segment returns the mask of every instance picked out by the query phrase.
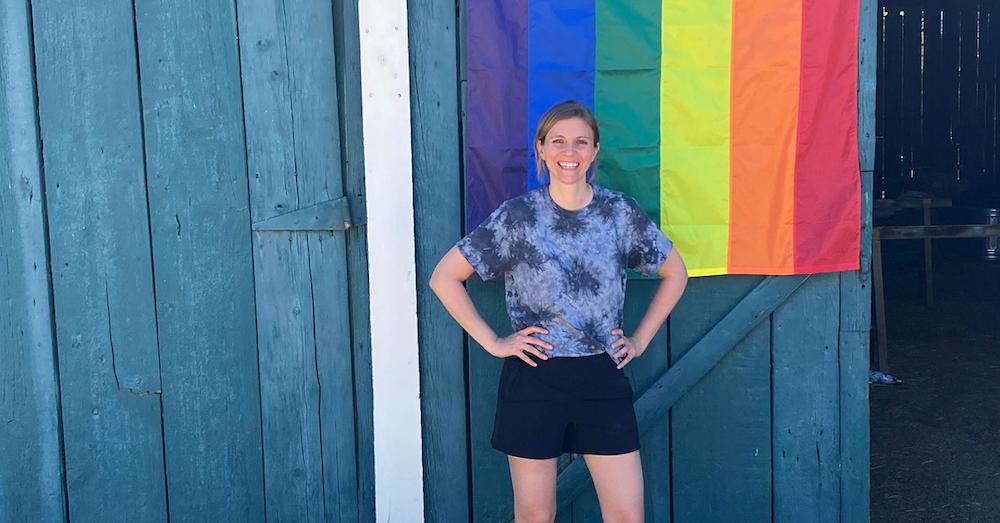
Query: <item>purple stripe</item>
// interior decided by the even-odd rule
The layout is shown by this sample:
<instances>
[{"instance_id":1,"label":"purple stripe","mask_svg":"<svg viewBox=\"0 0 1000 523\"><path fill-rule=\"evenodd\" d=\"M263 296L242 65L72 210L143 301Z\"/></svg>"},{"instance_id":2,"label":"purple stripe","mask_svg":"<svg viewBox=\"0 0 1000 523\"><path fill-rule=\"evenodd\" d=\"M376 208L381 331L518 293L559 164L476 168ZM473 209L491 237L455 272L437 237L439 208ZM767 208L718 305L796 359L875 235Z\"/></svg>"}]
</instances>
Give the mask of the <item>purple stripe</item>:
<instances>
[{"instance_id":1,"label":"purple stripe","mask_svg":"<svg viewBox=\"0 0 1000 523\"><path fill-rule=\"evenodd\" d=\"M524 144L524 130L527 126L527 75L528 63L527 28L527 0L467 0L466 26L467 40L467 110L465 122L466 158L467 230L472 230L504 201L526 191L528 154Z\"/></svg>"},{"instance_id":2,"label":"purple stripe","mask_svg":"<svg viewBox=\"0 0 1000 523\"><path fill-rule=\"evenodd\" d=\"M528 36L529 40L527 89L528 96L527 135L528 159L528 188L537 187L540 183L536 177L534 139L538 120L552 105L570 99L578 101L593 109L594 99L595 54L595 0L528 0Z\"/></svg>"}]
</instances>

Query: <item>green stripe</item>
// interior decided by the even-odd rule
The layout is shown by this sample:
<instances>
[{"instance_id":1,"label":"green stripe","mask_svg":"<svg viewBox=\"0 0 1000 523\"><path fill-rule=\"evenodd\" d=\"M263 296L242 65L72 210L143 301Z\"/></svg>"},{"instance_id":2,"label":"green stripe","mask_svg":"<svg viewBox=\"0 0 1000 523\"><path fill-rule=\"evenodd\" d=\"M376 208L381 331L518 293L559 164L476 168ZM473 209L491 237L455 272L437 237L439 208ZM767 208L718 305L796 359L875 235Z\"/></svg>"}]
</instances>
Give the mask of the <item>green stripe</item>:
<instances>
[{"instance_id":1,"label":"green stripe","mask_svg":"<svg viewBox=\"0 0 1000 523\"><path fill-rule=\"evenodd\" d=\"M661 0L639 0L627 3L614 0L595 0L596 37L595 68L595 112L601 127L601 149L597 162L599 183L612 189L622 191L636 199L640 206L658 223L660 214L659 179L659 108L656 104L660 97L660 32Z\"/></svg>"}]
</instances>

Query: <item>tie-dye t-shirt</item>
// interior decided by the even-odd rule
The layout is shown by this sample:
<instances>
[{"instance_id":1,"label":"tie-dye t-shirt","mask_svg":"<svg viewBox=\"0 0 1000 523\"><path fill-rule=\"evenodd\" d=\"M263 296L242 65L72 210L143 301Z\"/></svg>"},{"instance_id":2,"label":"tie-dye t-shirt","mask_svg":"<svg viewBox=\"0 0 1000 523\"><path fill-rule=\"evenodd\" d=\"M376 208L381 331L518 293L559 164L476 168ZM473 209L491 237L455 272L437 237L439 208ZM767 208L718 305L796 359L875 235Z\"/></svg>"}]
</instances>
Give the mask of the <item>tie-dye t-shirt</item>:
<instances>
[{"instance_id":1,"label":"tie-dye t-shirt","mask_svg":"<svg viewBox=\"0 0 1000 523\"><path fill-rule=\"evenodd\" d=\"M627 268L645 275L655 274L669 254L672 244L634 201L626 195L595 185L593 199L586 207L572 212L561 208L551 198L547 184L505 202L478 227L456 245L483 280L505 278L507 311L515 332L532 325L548 329L548 335L534 335L553 346L551 357L574 357L613 352L609 346L617 338L610 331L621 327Z\"/></svg>"}]
</instances>

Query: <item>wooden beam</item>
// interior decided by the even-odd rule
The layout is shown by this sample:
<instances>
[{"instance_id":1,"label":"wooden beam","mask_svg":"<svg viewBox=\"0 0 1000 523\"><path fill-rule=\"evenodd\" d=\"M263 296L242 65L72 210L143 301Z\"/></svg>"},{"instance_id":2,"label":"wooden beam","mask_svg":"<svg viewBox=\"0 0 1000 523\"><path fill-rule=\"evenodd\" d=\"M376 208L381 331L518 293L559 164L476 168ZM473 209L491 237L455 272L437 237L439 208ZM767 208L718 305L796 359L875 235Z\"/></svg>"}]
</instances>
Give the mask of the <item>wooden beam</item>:
<instances>
[{"instance_id":1,"label":"wooden beam","mask_svg":"<svg viewBox=\"0 0 1000 523\"><path fill-rule=\"evenodd\" d=\"M687 355L671 368L635 401L635 407L640 434L645 432L660 418L667 413L671 406L693 386L757 325L766 318L798 288L805 282L809 275L771 276L764 280L752 291L689 351ZM575 460L560 473L557 480L557 510L565 509L587 487L590 476L583 461Z\"/></svg>"},{"instance_id":2,"label":"wooden beam","mask_svg":"<svg viewBox=\"0 0 1000 523\"><path fill-rule=\"evenodd\" d=\"M1000 225L933 225L929 226L895 226L877 227L881 240L930 239L957 238L1000 237Z\"/></svg>"},{"instance_id":3,"label":"wooden beam","mask_svg":"<svg viewBox=\"0 0 1000 523\"><path fill-rule=\"evenodd\" d=\"M421 412L420 405L415 252L413 201L407 4L405 0L387 0L379 2L360 2L358 6L361 60L362 112L365 176L368 217L369 279L372 356L376 521L421 521L424 516Z\"/></svg>"}]
</instances>

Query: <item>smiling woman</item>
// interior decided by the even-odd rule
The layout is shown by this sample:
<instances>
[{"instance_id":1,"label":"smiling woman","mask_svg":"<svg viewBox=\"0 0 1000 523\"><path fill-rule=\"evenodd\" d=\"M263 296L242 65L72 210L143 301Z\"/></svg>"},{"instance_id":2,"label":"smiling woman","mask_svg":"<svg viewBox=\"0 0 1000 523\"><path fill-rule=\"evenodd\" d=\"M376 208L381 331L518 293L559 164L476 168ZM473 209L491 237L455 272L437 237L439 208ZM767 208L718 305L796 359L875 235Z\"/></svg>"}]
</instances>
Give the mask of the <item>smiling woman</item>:
<instances>
[{"instance_id":1,"label":"smiling woman","mask_svg":"<svg viewBox=\"0 0 1000 523\"><path fill-rule=\"evenodd\" d=\"M536 156L536 175L540 183L544 183L547 177L555 173L561 176L568 173L567 183L575 183L578 173L586 174L593 163L600 148L600 134L596 119L587 107L573 100L569 100L554 106L543 116L538 125L535 138ZM587 181L591 180L594 176L588 176Z\"/></svg>"},{"instance_id":2,"label":"smiling woman","mask_svg":"<svg viewBox=\"0 0 1000 523\"><path fill-rule=\"evenodd\" d=\"M645 349L679 299L687 280L686 268L670 241L629 196L590 184L588 173L599 151L599 132L592 111L576 101L566 101L552 107L540 120L536 134L538 173L547 173L550 183L507 201L445 255L435 270L430 285L452 316L493 356L506 358L500 379L492 446L508 455L517 521L551 521L555 518L557 458L566 452L584 455L595 484L605 521L643 521L644 496L637 421L632 404L633 391L622 369ZM507 310L514 333L500 338L480 316L462 283L475 272L485 280L504 276L507 292ZM622 328L627 268L646 275L658 274L663 277L639 326L627 337Z\"/></svg>"}]
</instances>

